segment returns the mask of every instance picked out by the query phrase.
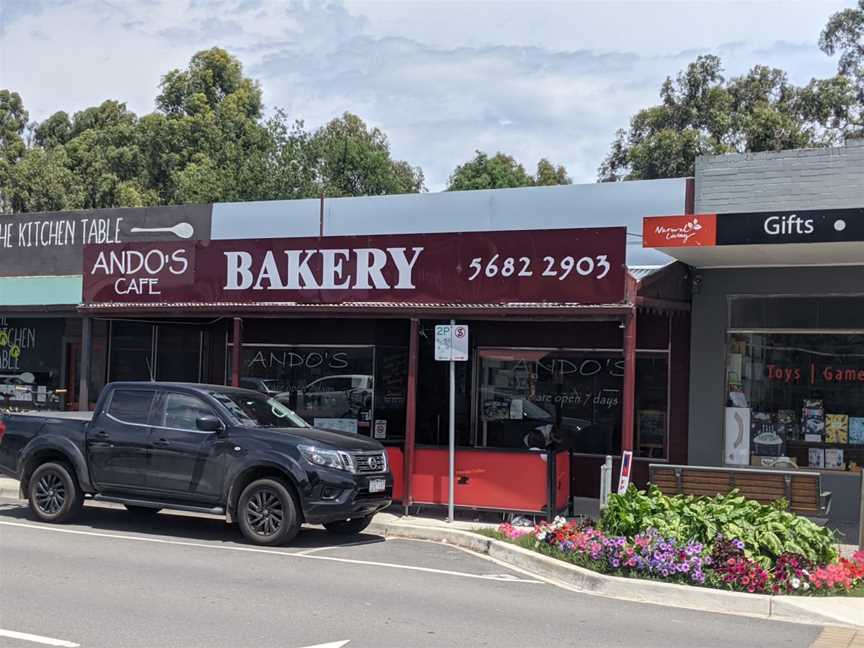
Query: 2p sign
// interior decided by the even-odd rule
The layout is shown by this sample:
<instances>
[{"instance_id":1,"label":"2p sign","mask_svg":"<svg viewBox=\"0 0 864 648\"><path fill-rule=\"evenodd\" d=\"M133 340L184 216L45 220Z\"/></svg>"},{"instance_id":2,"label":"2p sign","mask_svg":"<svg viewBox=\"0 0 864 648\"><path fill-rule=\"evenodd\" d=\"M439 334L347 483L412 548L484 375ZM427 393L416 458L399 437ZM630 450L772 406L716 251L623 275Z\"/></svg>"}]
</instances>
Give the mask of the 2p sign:
<instances>
[{"instance_id":1,"label":"2p sign","mask_svg":"<svg viewBox=\"0 0 864 648\"><path fill-rule=\"evenodd\" d=\"M468 337L468 325L436 325L435 330L435 360L442 361L467 361L469 352Z\"/></svg>"}]
</instances>

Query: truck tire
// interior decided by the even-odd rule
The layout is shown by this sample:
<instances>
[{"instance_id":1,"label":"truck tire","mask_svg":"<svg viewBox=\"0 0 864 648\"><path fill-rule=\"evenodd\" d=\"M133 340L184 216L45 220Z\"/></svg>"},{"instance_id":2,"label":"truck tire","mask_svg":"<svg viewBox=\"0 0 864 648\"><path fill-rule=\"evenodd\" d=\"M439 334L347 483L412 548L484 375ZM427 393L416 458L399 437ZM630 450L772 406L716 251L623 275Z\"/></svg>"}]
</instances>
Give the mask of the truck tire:
<instances>
[{"instance_id":1,"label":"truck tire","mask_svg":"<svg viewBox=\"0 0 864 648\"><path fill-rule=\"evenodd\" d=\"M372 520L372 515L366 517L354 518L347 520L337 521L324 524L325 529L332 533L343 535L352 535L359 534L368 527Z\"/></svg>"},{"instance_id":2,"label":"truck tire","mask_svg":"<svg viewBox=\"0 0 864 648\"><path fill-rule=\"evenodd\" d=\"M288 542L296 536L300 528L297 504L293 495L283 483L275 479L263 478L250 483L242 492L238 500L237 513L238 524L245 538L255 544L269 546L280 545Z\"/></svg>"},{"instance_id":3,"label":"truck tire","mask_svg":"<svg viewBox=\"0 0 864 648\"><path fill-rule=\"evenodd\" d=\"M32 474L28 484L28 497L30 509L37 519L44 522L59 523L70 521L80 512L83 504L83 494L70 467L62 463L51 462L40 465Z\"/></svg>"},{"instance_id":4,"label":"truck tire","mask_svg":"<svg viewBox=\"0 0 864 648\"><path fill-rule=\"evenodd\" d=\"M129 513L139 517L150 517L154 516L160 512L162 508L153 508L149 507L124 504L124 506Z\"/></svg>"}]
</instances>

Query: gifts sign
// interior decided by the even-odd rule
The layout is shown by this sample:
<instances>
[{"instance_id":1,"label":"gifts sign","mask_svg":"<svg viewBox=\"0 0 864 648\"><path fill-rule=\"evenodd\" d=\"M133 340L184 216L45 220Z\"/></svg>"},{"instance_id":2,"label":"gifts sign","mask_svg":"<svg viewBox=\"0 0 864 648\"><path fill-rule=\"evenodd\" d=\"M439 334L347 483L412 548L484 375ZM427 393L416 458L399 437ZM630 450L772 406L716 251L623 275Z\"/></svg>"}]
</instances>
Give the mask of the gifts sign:
<instances>
[{"instance_id":1,"label":"gifts sign","mask_svg":"<svg viewBox=\"0 0 864 648\"><path fill-rule=\"evenodd\" d=\"M221 303L327 303L362 302L470 303L543 302L586 304L614 304L624 299L625 228L595 228L581 229L305 238L167 242L139 242L84 246L84 298L86 303Z\"/></svg>"}]
</instances>

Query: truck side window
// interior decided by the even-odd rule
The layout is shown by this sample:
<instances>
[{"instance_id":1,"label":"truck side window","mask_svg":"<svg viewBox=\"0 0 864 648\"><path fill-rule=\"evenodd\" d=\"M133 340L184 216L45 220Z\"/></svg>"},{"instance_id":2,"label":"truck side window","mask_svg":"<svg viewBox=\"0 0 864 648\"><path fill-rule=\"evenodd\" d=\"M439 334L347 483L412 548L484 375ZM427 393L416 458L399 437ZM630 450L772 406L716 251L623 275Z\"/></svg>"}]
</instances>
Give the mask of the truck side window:
<instances>
[{"instance_id":1,"label":"truck side window","mask_svg":"<svg viewBox=\"0 0 864 648\"><path fill-rule=\"evenodd\" d=\"M163 427L197 431L197 419L202 416L214 416L213 410L200 399L194 396L180 393L169 393L164 396L162 413L157 424Z\"/></svg>"},{"instance_id":2,"label":"truck side window","mask_svg":"<svg viewBox=\"0 0 864 648\"><path fill-rule=\"evenodd\" d=\"M127 390L118 389L114 391L107 413L120 421L128 423L147 424L149 411L156 391L143 389Z\"/></svg>"}]
</instances>

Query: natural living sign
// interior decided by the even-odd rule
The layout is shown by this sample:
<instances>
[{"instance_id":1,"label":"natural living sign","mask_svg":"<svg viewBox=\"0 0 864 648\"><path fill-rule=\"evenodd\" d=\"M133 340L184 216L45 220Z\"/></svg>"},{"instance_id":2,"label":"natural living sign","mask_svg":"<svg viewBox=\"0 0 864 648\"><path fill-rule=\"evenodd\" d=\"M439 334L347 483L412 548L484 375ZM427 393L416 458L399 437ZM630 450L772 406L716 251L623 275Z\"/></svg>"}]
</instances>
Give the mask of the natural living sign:
<instances>
[{"instance_id":1,"label":"natural living sign","mask_svg":"<svg viewBox=\"0 0 864 648\"><path fill-rule=\"evenodd\" d=\"M595 304L620 302L624 296L625 228L596 228L462 233L170 242L134 242L84 246L84 298L87 303L284 303L327 304L350 302L480 303L539 302Z\"/></svg>"}]
</instances>

